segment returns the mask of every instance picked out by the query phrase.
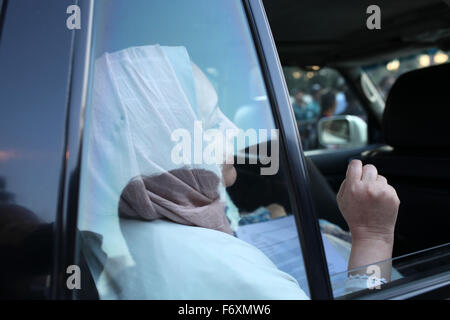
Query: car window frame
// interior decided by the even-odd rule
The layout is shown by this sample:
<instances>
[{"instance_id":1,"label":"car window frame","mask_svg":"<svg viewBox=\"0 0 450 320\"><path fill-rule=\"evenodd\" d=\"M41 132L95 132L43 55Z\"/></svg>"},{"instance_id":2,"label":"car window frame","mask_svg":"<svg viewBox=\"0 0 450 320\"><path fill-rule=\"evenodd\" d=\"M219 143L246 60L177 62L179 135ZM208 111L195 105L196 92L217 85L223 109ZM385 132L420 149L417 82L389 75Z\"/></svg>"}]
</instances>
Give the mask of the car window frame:
<instances>
[{"instance_id":1,"label":"car window frame","mask_svg":"<svg viewBox=\"0 0 450 320\"><path fill-rule=\"evenodd\" d=\"M78 290L68 290L66 282L66 267L73 265L80 266L79 251L79 243L77 243L77 228L81 159L85 114L88 90L90 63L90 54L92 38L93 10L94 4L93 0L77 0L74 4L80 6L81 18L81 29L72 30L73 35L71 73L70 72L68 110L66 124L66 154L64 175L61 182L62 188L61 210L57 224L57 248L57 259L55 263L55 278L52 289L54 298L61 300L76 299Z\"/></svg>"}]
</instances>

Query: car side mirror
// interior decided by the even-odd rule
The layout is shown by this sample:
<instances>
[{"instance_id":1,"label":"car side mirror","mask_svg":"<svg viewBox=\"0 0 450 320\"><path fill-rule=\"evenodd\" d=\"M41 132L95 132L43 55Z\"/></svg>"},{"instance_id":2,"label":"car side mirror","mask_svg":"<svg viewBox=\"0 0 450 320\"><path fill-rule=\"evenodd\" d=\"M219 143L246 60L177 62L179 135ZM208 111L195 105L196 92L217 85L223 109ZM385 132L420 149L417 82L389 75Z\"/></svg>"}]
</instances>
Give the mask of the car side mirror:
<instances>
[{"instance_id":1,"label":"car side mirror","mask_svg":"<svg viewBox=\"0 0 450 320\"><path fill-rule=\"evenodd\" d=\"M367 144L367 125L365 121L356 116L346 115L334 116L320 119L318 123L318 134L319 142L323 147L330 148L337 148L359 147Z\"/></svg>"}]
</instances>

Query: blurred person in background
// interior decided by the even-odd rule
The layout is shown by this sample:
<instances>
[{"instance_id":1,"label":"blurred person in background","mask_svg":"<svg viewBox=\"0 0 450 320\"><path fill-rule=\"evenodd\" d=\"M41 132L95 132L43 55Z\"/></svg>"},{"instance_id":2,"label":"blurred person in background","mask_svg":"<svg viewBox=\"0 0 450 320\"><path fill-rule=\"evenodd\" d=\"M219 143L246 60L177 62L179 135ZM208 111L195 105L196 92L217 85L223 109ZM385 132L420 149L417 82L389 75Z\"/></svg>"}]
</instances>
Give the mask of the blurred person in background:
<instances>
[{"instance_id":1,"label":"blurred person in background","mask_svg":"<svg viewBox=\"0 0 450 320\"><path fill-rule=\"evenodd\" d=\"M315 111L315 116L317 119L320 114L321 107L320 104L321 90L321 86L317 83L313 85L310 92L311 92L312 99L311 106L311 111L312 109L314 113Z\"/></svg>"},{"instance_id":2,"label":"blurred person in background","mask_svg":"<svg viewBox=\"0 0 450 320\"><path fill-rule=\"evenodd\" d=\"M335 114L337 106L336 94L332 91L331 90L327 90L322 94L321 99L321 106L322 108L320 118L329 117Z\"/></svg>"},{"instance_id":3,"label":"blurred person in background","mask_svg":"<svg viewBox=\"0 0 450 320\"><path fill-rule=\"evenodd\" d=\"M313 96L309 94L305 94L303 91L299 90L294 94L295 103L294 101L293 105L295 116L297 121L316 120L320 112L320 108L318 104L314 100Z\"/></svg>"},{"instance_id":4,"label":"blurred person in background","mask_svg":"<svg viewBox=\"0 0 450 320\"><path fill-rule=\"evenodd\" d=\"M306 150L308 150L316 148L318 143L316 126L318 117L320 113L319 105L314 102L313 96L306 94L303 91L299 90L294 95L295 103L294 101L293 105L294 112L297 123L302 141L303 147Z\"/></svg>"},{"instance_id":5,"label":"blurred person in background","mask_svg":"<svg viewBox=\"0 0 450 320\"><path fill-rule=\"evenodd\" d=\"M340 115L345 113L347 109L348 105L346 97L346 93L348 89L343 79L342 78L338 78L336 97L336 108L334 114L335 115Z\"/></svg>"},{"instance_id":6,"label":"blurred person in background","mask_svg":"<svg viewBox=\"0 0 450 320\"><path fill-rule=\"evenodd\" d=\"M357 116L366 121L367 116L366 115L364 111L355 94L349 89L345 93L347 101L347 105L346 114L351 115Z\"/></svg>"}]
</instances>

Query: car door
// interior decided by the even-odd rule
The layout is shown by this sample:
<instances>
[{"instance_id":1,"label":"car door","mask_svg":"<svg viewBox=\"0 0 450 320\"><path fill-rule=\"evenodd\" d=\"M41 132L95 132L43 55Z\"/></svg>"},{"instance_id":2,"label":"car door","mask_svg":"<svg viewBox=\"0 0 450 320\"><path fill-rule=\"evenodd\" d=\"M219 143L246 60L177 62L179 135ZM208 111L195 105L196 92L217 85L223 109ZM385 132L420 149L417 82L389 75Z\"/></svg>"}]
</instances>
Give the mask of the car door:
<instances>
[{"instance_id":1,"label":"car door","mask_svg":"<svg viewBox=\"0 0 450 320\"><path fill-rule=\"evenodd\" d=\"M1 73L0 103L11 108L2 107L1 145L0 150L1 174L7 178L0 185L2 206L1 217L4 230L16 225L19 232L3 232L2 252L13 257L12 262L29 261L16 271L17 264L8 264L2 283L5 297L37 298L78 298L93 297L68 285L68 277L78 266L82 268L82 281L88 281L91 274L90 284L83 283L82 289L90 285L95 292L99 274L92 272L92 264L85 268L86 254L103 240L95 234L83 231L83 197L94 195L86 183L86 163L82 161L87 155L88 146L93 72L96 57L111 49L118 50L128 46L148 44L159 38L172 44L184 44L185 39L174 41L180 29L152 27L149 15L167 22L175 10L166 4L151 6L146 0L131 6L123 1L110 11L96 10L93 1L77 1L81 14L80 29L67 30L68 7L74 4L68 1L53 1L51 6L41 1L3 1L2 16L2 32L0 40L1 70L13 69L13 73ZM337 275L328 276L328 268L308 183L308 176L297 129L282 72L262 3L254 0L222 4L235 13L230 15L241 29L229 32L229 21L220 19L225 11L210 7L211 3L205 1L199 20L205 24L184 25L187 35L195 34L189 27L200 34L200 45L192 45L191 52L197 52L198 62L213 80L217 71L236 73L243 69L243 76L232 76L227 80L242 85L242 79L251 74L251 65L257 66L256 78L252 79L266 95L264 111L268 112L280 136L280 173L272 181L283 186L290 200L286 201L296 234L293 243L297 243L293 263L304 266L306 278L304 288L312 299L332 299L331 283ZM430 253L441 269L424 268L432 274L420 279L421 284L406 282L401 286L392 285L394 292L385 289L367 297L409 297L442 289L448 280L442 270L448 252L444 247L418 258L422 262L430 261ZM207 61L202 55L207 37L199 31L210 32L212 22L221 21L224 36L237 42L238 49L212 53L214 59ZM237 54L249 59L241 65L241 69L219 64L227 61L236 62L235 58L219 59L220 54ZM219 77L216 83L220 99L233 101L236 91L219 93L226 88ZM185 9L178 13L181 21L190 17L186 13L193 9L183 1ZM167 31L174 39L165 34L149 37L150 30ZM14 212L2 209L12 201ZM94 196L91 203L98 204L105 200ZM99 250L98 260L90 260L101 263L104 257ZM209 69L211 63L220 69ZM102 3L96 2L97 8L102 8ZM110 33L113 26L117 32ZM113 35L118 38L106 38Z\"/></svg>"},{"instance_id":2,"label":"car door","mask_svg":"<svg viewBox=\"0 0 450 320\"><path fill-rule=\"evenodd\" d=\"M64 23L66 8L73 2L69 1L18 1L1 1L0 76L0 208L1 249L2 261L0 269L1 278L0 295L1 299L39 299L56 298L56 280L60 271L57 265L61 247L59 247L62 201L65 179L66 161L69 154L66 148L69 90L70 82L73 32L67 29Z\"/></svg>"}]
</instances>

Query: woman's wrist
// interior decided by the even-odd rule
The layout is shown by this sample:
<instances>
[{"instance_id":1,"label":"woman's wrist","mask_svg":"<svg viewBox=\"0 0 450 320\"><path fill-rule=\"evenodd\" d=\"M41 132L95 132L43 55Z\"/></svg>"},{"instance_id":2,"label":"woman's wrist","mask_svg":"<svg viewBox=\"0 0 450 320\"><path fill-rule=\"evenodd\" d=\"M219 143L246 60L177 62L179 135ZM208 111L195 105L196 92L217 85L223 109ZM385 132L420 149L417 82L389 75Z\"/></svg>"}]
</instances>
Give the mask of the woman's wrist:
<instances>
[{"instance_id":1,"label":"woman's wrist","mask_svg":"<svg viewBox=\"0 0 450 320\"><path fill-rule=\"evenodd\" d=\"M359 226L357 227L351 226L350 230L352 238L352 256L354 261L357 265L351 266L356 268L357 267L367 265L391 258L394 241L394 234L393 230L382 229L363 227Z\"/></svg>"},{"instance_id":2,"label":"woman's wrist","mask_svg":"<svg viewBox=\"0 0 450 320\"><path fill-rule=\"evenodd\" d=\"M390 230L385 228L381 228L367 227L357 226L359 227L350 227L350 232L352 236L352 243L359 242L366 242L385 243L392 246L394 241L394 230Z\"/></svg>"},{"instance_id":3,"label":"woman's wrist","mask_svg":"<svg viewBox=\"0 0 450 320\"><path fill-rule=\"evenodd\" d=\"M369 265L384 260L393 258L392 257L393 242L386 241L385 239L357 239L352 241L352 252L356 253L360 257L356 260L360 261L359 266Z\"/></svg>"},{"instance_id":4,"label":"woman's wrist","mask_svg":"<svg viewBox=\"0 0 450 320\"><path fill-rule=\"evenodd\" d=\"M390 259L392 258L393 240L393 236L384 235L380 237L373 234L365 234L365 236L359 236L352 239L352 247L348 267L349 270L355 270L349 274L367 274L366 269L362 270L360 267L372 265L378 266L380 271L380 276L386 279L390 279L391 267Z\"/></svg>"}]
</instances>

